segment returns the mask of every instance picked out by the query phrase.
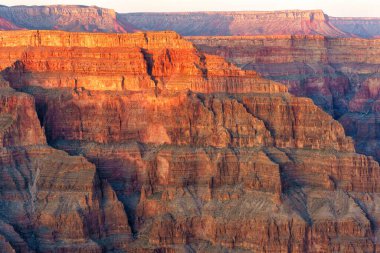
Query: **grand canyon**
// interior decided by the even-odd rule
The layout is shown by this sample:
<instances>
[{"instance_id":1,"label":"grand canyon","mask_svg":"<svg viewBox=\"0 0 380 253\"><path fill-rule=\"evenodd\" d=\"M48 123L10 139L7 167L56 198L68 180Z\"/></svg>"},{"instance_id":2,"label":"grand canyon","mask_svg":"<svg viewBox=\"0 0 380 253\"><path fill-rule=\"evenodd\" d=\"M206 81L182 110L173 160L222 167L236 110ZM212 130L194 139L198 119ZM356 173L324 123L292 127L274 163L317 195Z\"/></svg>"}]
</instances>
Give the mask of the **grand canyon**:
<instances>
[{"instance_id":1,"label":"grand canyon","mask_svg":"<svg viewBox=\"0 0 380 253\"><path fill-rule=\"evenodd\" d=\"M111 252L379 252L380 227L380 75L380 18L346 18L330 17L322 11L230 12L122 13L98 7L57 5L53 6L0 6L0 209L0 253L56 252L100 253Z\"/></svg>"}]
</instances>

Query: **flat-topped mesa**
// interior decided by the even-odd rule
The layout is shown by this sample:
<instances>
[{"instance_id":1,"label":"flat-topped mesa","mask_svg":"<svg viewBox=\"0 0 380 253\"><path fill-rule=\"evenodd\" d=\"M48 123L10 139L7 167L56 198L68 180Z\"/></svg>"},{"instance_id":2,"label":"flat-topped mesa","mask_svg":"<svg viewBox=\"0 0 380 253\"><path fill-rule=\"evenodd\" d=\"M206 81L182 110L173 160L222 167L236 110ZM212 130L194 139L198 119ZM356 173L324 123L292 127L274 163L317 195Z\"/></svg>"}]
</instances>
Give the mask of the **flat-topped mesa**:
<instances>
[{"instance_id":1,"label":"flat-topped mesa","mask_svg":"<svg viewBox=\"0 0 380 253\"><path fill-rule=\"evenodd\" d=\"M7 19L16 25L28 29L38 29L57 30L78 31L101 32L128 32L135 31L132 25L128 24L127 22L119 23L117 20L117 15L115 11L111 9L100 8L95 6L58 5L50 5L48 6L13 6L15 7L0 6L0 16Z\"/></svg>"},{"instance_id":2,"label":"flat-topped mesa","mask_svg":"<svg viewBox=\"0 0 380 253\"><path fill-rule=\"evenodd\" d=\"M354 17L356 18L348 17L330 17L330 22L335 26L341 30L351 34L357 36L365 38L380 38L380 18L360 17Z\"/></svg>"},{"instance_id":3,"label":"flat-topped mesa","mask_svg":"<svg viewBox=\"0 0 380 253\"><path fill-rule=\"evenodd\" d=\"M298 10L291 10L287 11L269 11L223 12L201 12L167 13L130 13L118 15L119 20L123 20L131 23L139 29L152 30L174 30L182 35L191 36L202 35L200 36L241 35L274 35L297 34L304 34L313 35L318 34L333 37L345 37L348 35L330 24L328 17L320 10L312 10L308 11Z\"/></svg>"},{"instance_id":4,"label":"flat-topped mesa","mask_svg":"<svg viewBox=\"0 0 380 253\"><path fill-rule=\"evenodd\" d=\"M2 61L1 68L13 87L34 86L41 86L47 88L58 88L67 87L76 89L81 87L90 90L128 90L137 91L154 89L158 91L165 90L189 90L206 93L217 92L242 93L251 92L285 92L286 88L280 84L262 78L253 71L244 71L231 64L226 62L223 58L199 53L191 42L184 39L175 32L154 32L127 34L72 33L53 31L20 31L10 33L4 32L0 33L0 57Z\"/></svg>"}]
</instances>

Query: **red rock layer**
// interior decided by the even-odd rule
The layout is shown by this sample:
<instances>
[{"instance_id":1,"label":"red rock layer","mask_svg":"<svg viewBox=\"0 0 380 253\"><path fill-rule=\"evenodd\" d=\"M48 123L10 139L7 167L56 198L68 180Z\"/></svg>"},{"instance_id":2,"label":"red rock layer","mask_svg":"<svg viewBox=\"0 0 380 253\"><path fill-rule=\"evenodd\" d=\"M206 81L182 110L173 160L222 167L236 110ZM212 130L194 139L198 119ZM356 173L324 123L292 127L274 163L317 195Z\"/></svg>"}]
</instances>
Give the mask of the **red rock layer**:
<instances>
[{"instance_id":1,"label":"red rock layer","mask_svg":"<svg viewBox=\"0 0 380 253\"><path fill-rule=\"evenodd\" d=\"M191 43L180 38L178 34L172 32L142 33L120 35L116 34L108 36L106 42L102 34L69 33L40 31L42 32L15 32L10 35L4 33L3 37L1 57L6 59L3 65L3 69L10 65L8 79L19 85L26 86L30 85L46 87L63 87L82 88L94 90L142 90L156 87L156 93L163 89L172 90L184 90L189 89L206 93L211 92L277 92L286 90L283 86L259 77L253 71L247 72L237 68L218 57L200 54L195 49ZM101 52L97 47L102 47ZM32 47L28 47L31 43Z\"/></svg>"},{"instance_id":2,"label":"red rock layer","mask_svg":"<svg viewBox=\"0 0 380 253\"><path fill-rule=\"evenodd\" d=\"M342 123L347 134L355 138L357 149L366 154L371 155L379 159L380 155L379 150L380 145L378 126L379 110L378 101L379 97L378 72L380 64L377 54L380 48L380 40L350 39L329 39L319 36L280 36L278 37L194 37L190 39L203 51L216 54L224 57L246 69L253 69L269 78L286 84L290 92L297 95L307 96L313 99L315 103L331 114Z\"/></svg>"},{"instance_id":3,"label":"red rock layer","mask_svg":"<svg viewBox=\"0 0 380 253\"><path fill-rule=\"evenodd\" d=\"M82 158L94 163L101 182L108 181L112 188L105 188L102 203L112 205L111 209L103 207L90 207L96 214L105 210L112 210L114 214L103 219L104 223L97 225L93 221L86 232L80 229L72 234L84 239L73 245L70 237L65 237L67 251L91 238L96 252L96 246L108 246L104 251L112 252L112 247L118 247L129 252L187 252L255 251L264 252L335 252L375 251L377 235L378 211L368 208L375 206L380 190L380 167L372 158L356 154L351 139L345 136L342 126L308 99L294 97L286 92L286 88L278 83L267 81L251 71L243 71L219 58L200 53L190 43L174 33L145 33L121 35L22 32L9 35L3 32L3 50L0 56L4 61L2 75L16 88L35 97L39 119L46 132L48 143L73 155L81 155L85 168L74 170L80 173L89 172L85 176L75 174L75 182L66 184L59 181L47 185L66 187L92 186L93 191L102 188L96 183L90 184L96 175L93 166ZM135 240L122 243L128 233L124 227L126 218L122 216L116 198L122 202ZM80 194L71 197L84 203ZM17 45L14 41L15 36L22 37ZM67 220L81 220L74 215ZM119 79L120 87L111 82ZM41 247L41 252L48 252L48 248ZM109 232L99 235L92 231ZM96 194L88 190L87 195Z\"/></svg>"},{"instance_id":4,"label":"red rock layer","mask_svg":"<svg viewBox=\"0 0 380 253\"><path fill-rule=\"evenodd\" d=\"M102 252L106 249L122 249L126 247L130 238L130 231L125 213L122 205L117 199L115 194L106 181L101 181L96 173L95 166L82 157L71 157L65 152L56 150L46 145L46 139L37 116L33 97L24 93L16 92L8 86L6 82L2 81L0 91L1 146L0 151L0 240L1 252Z\"/></svg>"}]
</instances>

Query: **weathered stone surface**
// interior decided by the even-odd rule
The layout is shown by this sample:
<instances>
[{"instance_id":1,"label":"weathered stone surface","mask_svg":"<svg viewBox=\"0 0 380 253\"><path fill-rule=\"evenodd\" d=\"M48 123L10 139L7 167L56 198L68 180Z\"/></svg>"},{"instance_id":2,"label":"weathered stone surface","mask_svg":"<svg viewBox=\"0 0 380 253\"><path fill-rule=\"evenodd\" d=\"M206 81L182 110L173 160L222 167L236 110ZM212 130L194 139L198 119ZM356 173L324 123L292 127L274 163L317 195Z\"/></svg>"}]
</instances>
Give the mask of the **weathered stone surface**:
<instances>
[{"instance_id":1,"label":"weathered stone surface","mask_svg":"<svg viewBox=\"0 0 380 253\"><path fill-rule=\"evenodd\" d=\"M219 55L224 57L246 69L253 69L270 79L286 84L290 92L296 95L311 97L315 103L339 120L345 128L346 133L355 139L357 149L364 154L371 155L379 159L379 127L378 123L379 113L379 82L378 73L380 66L380 62L377 56L380 48L380 40L350 39L330 39L319 36L287 36L251 37L192 37L191 39L202 51Z\"/></svg>"},{"instance_id":2,"label":"weathered stone surface","mask_svg":"<svg viewBox=\"0 0 380 253\"><path fill-rule=\"evenodd\" d=\"M254 251L263 252L375 252L378 233L378 214L376 201L379 191L380 166L372 158L356 154L352 140L345 136L343 127L329 115L314 105L311 99L293 97L283 85L265 79L252 71L243 71L219 57L209 56L198 51L192 44L171 32L114 35L55 32L30 32L2 33L2 75L13 87L34 97L39 118L49 144L74 156L43 146L46 151L44 166L33 166L46 176L37 181L40 190L36 196L45 196L45 191L57 191L43 213L35 223L37 239L33 244L25 233L9 231L6 238L12 247L29 247L37 244L41 252L49 252L48 243L70 253L74 249L90 252L106 251L153 252L219 252L223 251L246 252ZM84 225L71 232L70 226L58 226L54 224L71 224L75 221ZM50 232L53 227L63 244L56 244ZM25 214L11 213L23 217L21 228L30 222ZM40 158L28 155L37 165ZM37 147L22 147L29 153ZM11 171L20 171L20 161ZM25 194L20 202L30 203ZM14 190L15 186L8 184L3 188ZM61 216L54 216L58 210L63 210ZM128 240L129 228L134 240ZM66 204L58 205L61 196ZM119 80L120 85L112 84L112 80ZM42 208L38 200L35 208ZM63 161L58 168L53 164ZM18 35L20 45L14 42Z\"/></svg>"},{"instance_id":3,"label":"weathered stone surface","mask_svg":"<svg viewBox=\"0 0 380 253\"><path fill-rule=\"evenodd\" d=\"M1 104L0 111L2 143L0 149L0 240L1 252L100 252L104 249L125 248L130 238L130 230L123 206L117 199L115 194L106 181L101 181L96 173L95 166L82 157L72 157L62 151L56 150L46 145L46 140L35 110L33 97L24 93L19 93L7 86L7 82L3 81L0 90L0 98Z\"/></svg>"}]
</instances>

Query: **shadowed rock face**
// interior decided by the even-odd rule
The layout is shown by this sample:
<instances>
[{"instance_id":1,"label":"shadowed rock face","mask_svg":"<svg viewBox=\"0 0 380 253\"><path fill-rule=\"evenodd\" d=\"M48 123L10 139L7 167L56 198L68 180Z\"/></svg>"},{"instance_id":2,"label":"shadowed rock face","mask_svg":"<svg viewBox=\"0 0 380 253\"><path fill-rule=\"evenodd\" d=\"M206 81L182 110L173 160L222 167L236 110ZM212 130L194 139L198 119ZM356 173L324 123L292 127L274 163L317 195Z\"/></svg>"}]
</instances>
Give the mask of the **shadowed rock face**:
<instances>
[{"instance_id":1,"label":"shadowed rock face","mask_svg":"<svg viewBox=\"0 0 380 253\"><path fill-rule=\"evenodd\" d=\"M46 144L46 139L37 116L33 97L24 93L17 92L8 86L7 82L1 80L0 97L0 134L2 140L0 150L0 172L1 176L0 191L0 230L1 238L0 243L2 252L102 252L103 249L124 248L130 238L130 231L125 213L122 205L117 199L115 194L107 182L99 179L95 166L82 157L73 157L64 152L52 148Z\"/></svg>"},{"instance_id":2,"label":"shadowed rock face","mask_svg":"<svg viewBox=\"0 0 380 253\"><path fill-rule=\"evenodd\" d=\"M19 27L11 22L4 18L0 18L0 29L1 31L5 30L3 31L12 30L21 30L24 28Z\"/></svg>"},{"instance_id":3,"label":"shadowed rock face","mask_svg":"<svg viewBox=\"0 0 380 253\"><path fill-rule=\"evenodd\" d=\"M0 242L9 248L47 252L57 249L68 252L111 252L118 250L132 252L189 252L253 251L264 252L335 252L375 251L380 213L378 208L380 167L372 158L356 154L352 140L345 136L343 127L329 115L314 105L311 99L292 97L283 85L262 78L255 71L244 71L218 57L201 53L189 42L172 32L114 35L79 33L25 31L0 34L2 44L0 54L2 75L19 93L20 98L30 98L29 110L34 111L32 96L35 101L39 122L36 115L21 118L32 123L27 124L17 121L16 112L30 112L14 106L4 112L4 145L12 144L6 151L2 169L5 178L13 178L2 182L0 201L13 201L6 208L23 203L17 212L4 211ZM18 147L16 141L27 134L36 137L25 140L35 145ZM47 142L57 149L46 146L40 123L45 131ZM20 156L14 154L20 147L23 151ZM128 240L129 230L134 240ZM27 130L16 130L27 125ZM24 176L13 175L17 171Z\"/></svg>"},{"instance_id":4,"label":"shadowed rock face","mask_svg":"<svg viewBox=\"0 0 380 253\"><path fill-rule=\"evenodd\" d=\"M380 19L378 18L344 18L330 17L330 21L333 25L339 29L355 36L361 37L364 38L379 38L380 34Z\"/></svg>"},{"instance_id":5,"label":"shadowed rock face","mask_svg":"<svg viewBox=\"0 0 380 253\"><path fill-rule=\"evenodd\" d=\"M245 69L252 69L273 80L286 84L292 94L310 97L319 106L329 113L343 125L347 134L354 138L358 151L365 154L374 156L378 161L380 158L379 147L379 126L378 122L379 114L379 80L378 75L380 64L377 52L380 48L380 40L350 39L330 39L318 36L290 36L264 37L192 37L191 39L202 51L222 56L235 63Z\"/></svg>"}]
</instances>

